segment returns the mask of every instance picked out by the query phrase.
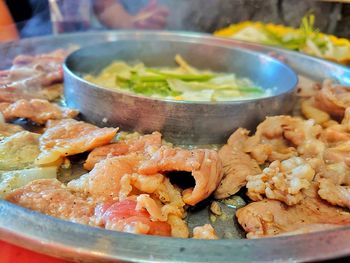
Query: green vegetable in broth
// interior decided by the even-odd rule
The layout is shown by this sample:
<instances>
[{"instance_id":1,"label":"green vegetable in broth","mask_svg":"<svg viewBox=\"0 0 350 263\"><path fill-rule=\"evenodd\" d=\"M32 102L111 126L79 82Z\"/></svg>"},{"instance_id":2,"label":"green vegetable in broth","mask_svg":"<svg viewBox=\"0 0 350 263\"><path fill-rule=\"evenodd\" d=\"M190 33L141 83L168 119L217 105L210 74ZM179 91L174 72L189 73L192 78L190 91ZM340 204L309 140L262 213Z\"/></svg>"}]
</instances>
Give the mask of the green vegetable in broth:
<instances>
[{"instance_id":1,"label":"green vegetable in broth","mask_svg":"<svg viewBox=\"0 0 350 263\"><path fill-rule=\"evenodd\" d=\"M215 73L210 71L198 70L189 65L181 56L177 55L174 60L180 65L176 68L150 68L141 63L135 65L131 65L121 61L114 62L103 70L99 75L95 76L89 75L85 76L85 79L101 86L113 89L120 89L129 92L157 98L192 101L221 101L247 99L266 96L266 91L255 85L249 79L243 78L237 78L234 74L226 73Z\"/></svg>"}]
</instances>

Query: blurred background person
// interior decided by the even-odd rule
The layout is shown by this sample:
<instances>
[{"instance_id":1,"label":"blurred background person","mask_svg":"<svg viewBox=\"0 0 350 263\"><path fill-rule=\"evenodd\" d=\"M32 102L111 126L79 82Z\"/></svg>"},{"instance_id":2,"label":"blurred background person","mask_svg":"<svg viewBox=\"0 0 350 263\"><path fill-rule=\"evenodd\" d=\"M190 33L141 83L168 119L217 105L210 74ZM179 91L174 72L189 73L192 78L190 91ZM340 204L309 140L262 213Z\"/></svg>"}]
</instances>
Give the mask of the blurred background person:
<instances>
[{"instance_id":1,"label":"blurred background person","mask_svg":"<svg viewBox=\"0 0 350 263\"><path fill-rule=\"evenodd\" d=\"M0 42L9 41L15 40L18 39L18 34L17 29L10 12L5 1L4 0L0 0Z\"/></svg>"},{"instance_id":2,"label":"blurred background person","mask_svg":"<svg viewBox=\"0 0 350 263\"><path fill-rule=\"evenodd\" d=\"M18 0L5 0L11 12L12 16L16 23L17 28L22 38L38 36L47 35L52 34L52 25L50 19L50 14L48 0L20 0L20 4Z\"/></svg>"},{"instance_id":3,"label":"blurred background person","mask_svg":"<svg viewBox=\"0 0 350 263\"><path fill-rule=\"evenodd\" d=\"M112 0L96 0L93 4L95 13L99 20L105 27L113 29L164 29L166 26L169 13L168 9L164 6L158 4L157 0L118 0L120 1Z\"/></svg>"},{"instance_id":4,"label":"blurred background person","mask_svg":"<svg viewBox=\"0 0 350 263\"><path fill-rule=\"evenodd\" d=\"M21 0L21 5L19 5L17 0L5 0L15 21L21 37L29 37L76 31L81 31L105 29L164 29L167 23L167 18L169 13L167 8L158 4L156 0ZM62 17L67 21L57 21L57 15L65 16L69 13L70 18ZM76 12L82 6L85 14ZM84 16L84 21L79 21L79 16ZM78 22L83 22L85 26L78 26Z\"/></svg>"}]
</instances>

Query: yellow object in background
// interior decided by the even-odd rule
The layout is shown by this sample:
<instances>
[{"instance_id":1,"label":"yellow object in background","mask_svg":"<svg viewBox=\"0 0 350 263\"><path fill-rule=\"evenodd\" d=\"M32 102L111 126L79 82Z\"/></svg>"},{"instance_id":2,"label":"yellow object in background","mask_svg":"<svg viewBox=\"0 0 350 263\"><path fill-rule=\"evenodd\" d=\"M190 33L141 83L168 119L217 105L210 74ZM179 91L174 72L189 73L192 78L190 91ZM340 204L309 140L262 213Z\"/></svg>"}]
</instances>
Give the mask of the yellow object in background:
<instances>
[{"instance_id":1,"label":"yellow object in background","mask_svg":"<svg viewBox=\"0 0 350 263\"><path fill-rule=\"evenodd\" d=\"M0 0L0 42L10 41L18 39L18 34L16 26L13 20L4 0Z\"/></svg>"},{"instance_id":2,"label":"yellow object in background","mask_svg":"<svg viewBox=\"0 0 350 263\"><path fill-rule=\"evenodd\" d=\"M266 24L259 22L254 22L248 21L232 25L226 28L216 31L213 35L264 44L271 45L298 51L311 55L334 61L343 64L349 64L350 60L350 41L346 39L320 33L314 27L315 17L312 15L303 17L300 28L295 28L272 24Z\"/></svg>"}]
</instances>

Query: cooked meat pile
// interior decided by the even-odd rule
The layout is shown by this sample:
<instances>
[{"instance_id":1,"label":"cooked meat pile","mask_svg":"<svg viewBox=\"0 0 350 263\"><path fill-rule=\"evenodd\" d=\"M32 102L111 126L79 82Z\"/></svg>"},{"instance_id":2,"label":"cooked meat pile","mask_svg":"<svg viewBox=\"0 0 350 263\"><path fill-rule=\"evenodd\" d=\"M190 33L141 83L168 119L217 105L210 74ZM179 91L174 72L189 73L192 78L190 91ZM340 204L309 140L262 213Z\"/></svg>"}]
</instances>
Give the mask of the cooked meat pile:
<instances>
[{"instance_id":1,"label":"cooked meat pile","mask_svg":"<svg viewBox=\"0 0 350 263\"><path fill-rule=\"evenodd\" d=\"M218 198L224 198L236 192L242 187L246 186L246 194L253 202L238 210L236 214L239 223L247 233L247 238L255 238L279 235L306 233L350 224L350 139L350 103L349 96L350 87L336 85L327 80L321 85L316 85L309 89L300 89L301 110L302 116L281 116L267 117L257 128L256 133L248 137L248 131L239 129L230 137L226 145L218 152L223 162L224 176L214 195Z\"/></svg>"},{"instance_id":2,"label":"cooked meat pile","mask_svg":"<svg viewBox=\"0 0 350 263\"><path fill-rule=\"evenodd\" d=\"M79 111L62 107L49 101L61 96L62 77L61 64L67 52L60 50L48 54L33 56L19 56L14 60L12 69L0 72L0 196L13 203L48 215L75 222L108 229L133 233L187 238L218 239L217 233L210 224L195 227L190 234L186 221L186 209L212 196L216 199L225 199L243 190L252 202L235 213L239 223L247 233L248 238L305 233L338 227L350 223L350 88L333 83L327 80L310 88L301 87L298 91L300 96L301 116L270 116L259 124L254 135L244 128L237 129L219 151L208 149L186 149L174 146L162 140L160 132L145 135L120 133L116 127L102 128L74 119ZM56 179L59 169L70 167L70 158L83 153L88 153L83 166L87 173L65 184ZM19 118L23 118L45 127L41 133L28 132L12 122ZM189 176L193 179L193 185L185 186L175 183ZM174 177L178 180L171 180L169 173Z\"/></svg>"}]
</instances>

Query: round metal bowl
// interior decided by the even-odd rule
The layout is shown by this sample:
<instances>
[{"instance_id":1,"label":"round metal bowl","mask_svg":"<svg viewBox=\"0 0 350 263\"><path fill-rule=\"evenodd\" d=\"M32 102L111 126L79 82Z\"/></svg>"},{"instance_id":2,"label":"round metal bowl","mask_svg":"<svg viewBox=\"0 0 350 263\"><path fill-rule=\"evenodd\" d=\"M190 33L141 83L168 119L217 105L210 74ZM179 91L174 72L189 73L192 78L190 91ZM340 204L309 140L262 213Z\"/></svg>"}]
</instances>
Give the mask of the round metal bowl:
<instances>
[{"instance_id":1,"label":"round metal bowl","mask_svg":"<svg viewBox=\"0 0 350 263\"><path fill-rule=\"evenodd\" d=\"M32 250L65 259L80 262L220 262L287 262L313 261L350 256L350 226L318 233L253 240L218 240L214 241L177 239L135 235L110 231L77 224L53 218L0 200L0 239ZM9 61L19 54L37 54L50 51L59 48L65 48L75 45L83 46L130 37L130 33L112 31L61 35L53 37L46 37L27 39L14 43L0 45L0 67L4 68L9 66ZM265 53L274 52L284 57L292 68L300 74L316 81L321 81L327 77L338 81L343 84L350 85L350 69L340 65L286 50L233 40L216 38L207 38L207 40L224 45L232 45ZM147 35L152 38L174 39L174 35L166 32L135 32L133 36L136 40L140 34ZM176 39L197 38L196 34L177 33ZM206 38L200 35L201 39Z\"/></svg>"},{"instance_id":2,"label":"round metal bowl","mask_svg":"<svg viewBox=\"0 0 350 263\"><path fill-rule=\"evenodd\" d=\"M237 47L233 45L228 46L213 42L207 35L175 39L160 38L145 34L139 34L136 40L134 34L130 32L130 36L117 41L95 45L78 50L69 55L64 65L65 97L67 105L80 111L84 120L102 126L118 126L122 129L147 133L155 131L160 131L165 139L171 142L179 144L217 144L224 143L232 132L239 127L252 129L267 116L289 113L293 107L293 92L298 80L296 74L287 66L278 60L266 55ZM167 100L156 99L101 87L83 79L86 74L97 74L116 59L128 62L140 61L151 67L175 67L174 58L176 54L180 54L195 67L201 69L207 69L217 72L227 72L234 73L240 77L249 78L256 84L264 89L271 89L271 95L261 98L246 100L218 102L198 102Z\"/></svg>"}]
</instances>

